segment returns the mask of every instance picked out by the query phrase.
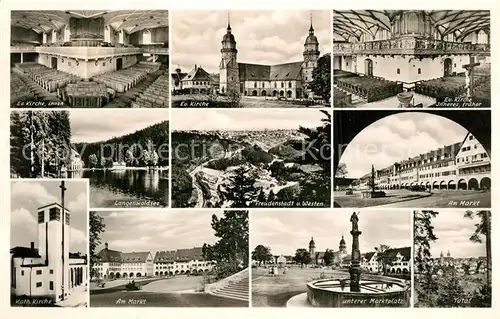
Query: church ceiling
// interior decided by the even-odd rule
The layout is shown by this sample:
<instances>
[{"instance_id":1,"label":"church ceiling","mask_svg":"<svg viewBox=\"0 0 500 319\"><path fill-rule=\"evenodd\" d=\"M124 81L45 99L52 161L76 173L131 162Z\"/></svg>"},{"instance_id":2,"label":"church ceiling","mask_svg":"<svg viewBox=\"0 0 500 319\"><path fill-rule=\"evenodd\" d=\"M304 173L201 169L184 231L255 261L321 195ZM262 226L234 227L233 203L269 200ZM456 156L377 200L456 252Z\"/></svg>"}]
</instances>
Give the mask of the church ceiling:
<instances>
[{"instance_id":1,"label":"church ceiling","mask_svg":"<svg viewBox=\"0 0 500 319\"><path fill-rule=\"evenodd\" d=\"M374 37L376 33L382 30L391 31L391 24L395 17L403 12L402 10L350 10L342 11L334 10L333 25L334 38L341 38L347 40L351 35L359 39L364 32ZM462 38L473 32L480 30L489 30L490 26L490 12L478 10L429 10L424 12L430 19L441 35L443 37L451 33L458 39Z\"/></svg>"},{"instance_id":2,"label":"church ceiling","mask_svg":"<svg viewBox=\"0 0 500 319\"><path fill-rule=\"evenodd\" d=\"M38 33L50 32L53 30L59 30L66 25L68 25L70 17L87 18L94 18L103 17L106 25L111 25L116 31L124 30L128 33L133 33L145 29L164 26L168 26L168 10L124 10L120 11L86 10L60 11L42 10L44 11L12 11L11 16L11 25L33 30Z\"/></svg>"}]
</instances>

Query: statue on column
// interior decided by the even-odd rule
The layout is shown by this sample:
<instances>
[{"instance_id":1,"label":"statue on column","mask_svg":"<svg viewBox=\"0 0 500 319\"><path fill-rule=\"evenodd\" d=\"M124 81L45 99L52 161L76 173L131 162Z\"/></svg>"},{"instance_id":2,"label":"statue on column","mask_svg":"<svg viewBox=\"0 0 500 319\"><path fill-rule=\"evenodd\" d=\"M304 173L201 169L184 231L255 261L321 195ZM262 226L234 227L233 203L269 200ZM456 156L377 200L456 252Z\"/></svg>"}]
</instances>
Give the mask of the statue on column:
<instances>
[{"instance_id":1,"label":"statue on column","mask_svg":"<svg viewBox=\"0 0 500 319\"><path fill-rule=\"evenodd\" d=\"M351 216L350 220L352 224L352 229L353 231L357 231L359 230L358 227L358 222L359 220L357 215L354 211L353 214Z\"/></svg>"}]
</instances>

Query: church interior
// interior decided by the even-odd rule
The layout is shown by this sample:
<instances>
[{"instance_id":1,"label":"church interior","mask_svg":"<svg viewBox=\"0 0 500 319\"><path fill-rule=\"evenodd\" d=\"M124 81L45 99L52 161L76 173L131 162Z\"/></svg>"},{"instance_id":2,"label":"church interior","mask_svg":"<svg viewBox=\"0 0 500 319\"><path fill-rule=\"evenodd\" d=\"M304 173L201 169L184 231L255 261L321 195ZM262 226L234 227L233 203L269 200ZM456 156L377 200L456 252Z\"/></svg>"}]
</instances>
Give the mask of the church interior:
<instances>
[{"instance_id":1,"label":"church interior","mask_svg":"<svg viewBox=\"0 0 500 319\"><path fill-rule=\"evenodd\" d=\"M169 42L168 10L132 10L110 11L76 10L72 11L11 11L10 77L11 106L16 107L67 107L90 108L106 107L123 108L153 108L168 107L169 103Z\"/></svg>"},{"instance_id":2,"label":"church interior","mask_svg":"<svg viewBox=\"0 0 500 319\"><path fill-rule=\"evenodd\" d=\"M490 20L490 12L478 10L431 10L427 11L391 10L347 10L333 12L333 60L334 106L356 108L360 107L375 108L438 107L490 107L491 101Z\"/></svg>"}]
</instances>

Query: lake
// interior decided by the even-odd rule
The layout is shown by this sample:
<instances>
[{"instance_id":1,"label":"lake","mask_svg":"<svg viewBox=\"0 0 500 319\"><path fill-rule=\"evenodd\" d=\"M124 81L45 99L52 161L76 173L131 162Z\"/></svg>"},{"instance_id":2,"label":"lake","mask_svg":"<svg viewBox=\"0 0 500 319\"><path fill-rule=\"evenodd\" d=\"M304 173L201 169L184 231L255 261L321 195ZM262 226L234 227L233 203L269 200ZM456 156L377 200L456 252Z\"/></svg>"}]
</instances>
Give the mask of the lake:
<instances>
[{"instance_id":1,"label":"lake","mask_svg":"<svg viewBox=\"0 0 500 319\"><path fill-rule=\"evenodd\" d=\"M90 207L95 208L134 208L143 207L154 208L167 207L169 202L168 185L168 170L148 170L124 169L122 170L90 170L75 172L71 174L71 178L88 178L90 186Z\"/></svg>"}]
</instances>

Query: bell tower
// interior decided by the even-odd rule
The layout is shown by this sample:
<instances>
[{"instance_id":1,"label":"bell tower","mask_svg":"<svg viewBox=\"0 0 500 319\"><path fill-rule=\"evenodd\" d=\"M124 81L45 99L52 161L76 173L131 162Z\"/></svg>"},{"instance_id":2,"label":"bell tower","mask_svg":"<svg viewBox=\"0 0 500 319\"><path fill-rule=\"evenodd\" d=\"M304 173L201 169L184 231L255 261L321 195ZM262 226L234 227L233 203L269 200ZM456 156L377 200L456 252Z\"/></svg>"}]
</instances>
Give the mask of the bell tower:
<instances>
[{"instance_id":1,"label":"bell tower","mask_svg":"<svg viewBox=\"0 0 500 319\"><path fill-rule=\"evenodd\" d=\"M304 45L304 49L303 56L304 58L302 70L303 70L302 74L304 82L308 83L312 81L312 72L317 66L320 53L319 48L319 43L317 38L314 34L313 21L311 12L311 21L310 23L309 34L306 39Z\"/></svg>"},{"instance_id":2,"label":"bell tower","mask_svg":"<svg viewBox=\"0 0 500 319\"><path fill-rule=\"evenodd\" d=\"M228 23L226 33L223 37L222 41L221 56L221 61L219 66L220 72L220 93L235 92L240 93L239 72L239 67L237 61L237 54L236 43L230 24L230 18L228 14Z\"/></svg>"}]
</instances>

